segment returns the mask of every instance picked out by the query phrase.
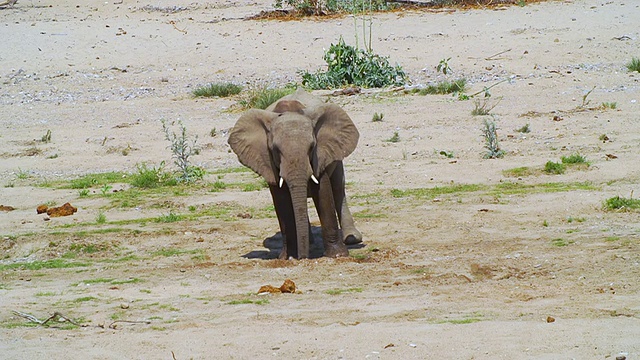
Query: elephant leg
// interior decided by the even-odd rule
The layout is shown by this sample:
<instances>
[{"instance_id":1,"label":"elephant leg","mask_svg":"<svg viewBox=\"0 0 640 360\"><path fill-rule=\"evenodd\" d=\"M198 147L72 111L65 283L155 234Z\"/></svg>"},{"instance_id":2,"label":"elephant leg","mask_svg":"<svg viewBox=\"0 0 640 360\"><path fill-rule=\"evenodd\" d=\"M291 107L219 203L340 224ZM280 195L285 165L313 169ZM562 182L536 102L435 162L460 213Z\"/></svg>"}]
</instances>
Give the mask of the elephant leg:
<instances>
[{"instance_id":1,"label":"elephant leg","mask_svg":"<svg viewBox=\"0 0 640 360\"><path fill-rule=\"evenodd\" d=\"M269 187L271 193L283 240L283 245L282 250L279 256L279 259L286 259L290 256L296 256L294 255L288 254L288 249L295 248L287 245L291 241L296 241L297 237L296 234L291 197L288 189L270 185Z\"/></svg>"},{"instance_id":2,"label":"elephant leg","mask_svg":"<svg viewBox=\"0 0 640 360\"><path fill-rule=\"evenodd\" d=\"M342 161L338 161L335 168L331 174L331 182L334 200L343 235L343 240L346 245L350 245L357 244L362 242L362 234L356 229L352 215L347 205L345 189L345 182L344 169Z\"/></svg>"},{"instance_id":3,"label":"elephant leg","mask_svg":"<svg viewBox=\"0 0 640 360\"><path fill-rule=\"evenodd\" d=\"M349 256L348 250L341 237L339 227L331 183L329 176L321 176L318 193L314 192L313 197L321 224L324 248L324 255L328 257L332 257Z\"/></svg>"}]
</instances>

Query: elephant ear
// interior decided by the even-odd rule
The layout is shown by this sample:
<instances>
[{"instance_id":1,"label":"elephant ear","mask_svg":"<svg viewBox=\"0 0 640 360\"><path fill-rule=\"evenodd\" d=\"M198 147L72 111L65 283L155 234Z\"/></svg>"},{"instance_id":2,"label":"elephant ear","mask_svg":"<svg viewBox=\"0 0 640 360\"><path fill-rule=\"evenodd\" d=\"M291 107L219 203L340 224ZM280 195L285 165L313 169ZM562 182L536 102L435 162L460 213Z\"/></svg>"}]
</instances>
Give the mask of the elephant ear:
<instances>
[{"instance_id":1,"label":"elephant ear","mask_svg":"<svg viewBox=\"0 0 640 360\"><path fill-rule=\"evenodd\" d=\"M239 119L229 134L228 142L232 149L236 154L240 162L262 176L269 184L273 185L277 184L272 164L270 153L268 146L268 133L272 120L279 115L268 111L252 109L244 113Z\"/></svg>"},{"instance_id":2,"label":"elephant ear","mask_svg":"<svg viewBox=\"0 0 640 360\"><path fill-rule=\"evenodd\" d=\"M359 133L355 125L346 112L341 108L334 104L327 103L320 105L306 113L315 123L317 166L318 175L322 174L326 167L335 161L342 160L353 152L357 145L359 138Z\"/></svg>"}]
</instances>

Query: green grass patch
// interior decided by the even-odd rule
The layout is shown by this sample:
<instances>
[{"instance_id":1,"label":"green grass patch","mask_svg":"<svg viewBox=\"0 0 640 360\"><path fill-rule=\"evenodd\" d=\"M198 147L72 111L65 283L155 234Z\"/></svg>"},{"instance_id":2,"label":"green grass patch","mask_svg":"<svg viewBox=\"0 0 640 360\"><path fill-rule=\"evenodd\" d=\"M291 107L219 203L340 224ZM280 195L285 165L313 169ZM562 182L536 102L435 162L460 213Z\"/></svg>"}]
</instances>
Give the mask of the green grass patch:
<instances>
[{"instance_id":1,"label":"green grass patch","mask_svg":"<svg viewBox=\"0 0 640 360\"><path fill-rule=\"evenodd\" d=\"M553 246L560 247L564 247L569 245L571 243L567 240L562 238L557 238L550 241Z\"/></svg>"},{"instance_id":2,"label":"green grass patch","mask_svg":"<svg viewBox=\"0 0 640 360\"><path fill-rule=\"evenodd\" d=\"M461 185L456 185L428 188L419 188L403 190L395 189L391 189L391 196L398 198L411 197L420 198L433 199L439 196L475 192L487 189L486 185L474 184L459 184Z\"/></svg>"},{"instance_id":3,"label":"green grass patch","mask_svg":"<svg viewBox=\"0 0 640 360\"><path fill-rule=\"evenodd\" d=\"M39 292L35 294L33 294L37 297L42 297L55 296L58 294L54 292Z\"/></svg>"},{"instance_id":4,"label":"green grass patch","mask_svg":"<svg viewBox=\"0 0 640 360\"><path fill-rule=\"evenodd\" d=\"M503 182L493 186L490 193L494 195L508 195L523 194L546 193L563 192L580 190L591 191L600 189L600 187L594 185L590 182L584 182L566 183L554 182L538 184L525 184L514 182Z\"/></svg>"},{"instance_id":5,"label":"green grass patch","mask_svg":"<svg viewBox=\"0 0 640 360\"><path fill-rule=\"evenodd\" d=\"M624 211L628 211L637 210L640 206L640 199L624 198L619 196L615 196L604 201L604 209L607 210Z\"/></svg>"},{"instance_id":6,"label":"green grass patch","mask_svg":"<svg viewBox=\"0 0 640 360\"><path fill-rule=\"evenodd\" d=\"M168 257L177 256L188 254L191 255L203 254L205 250L199 249L193 249L189 250L174 248L163 248L161 249L153 252L152 251L151 256L157 257L156 256Z\"/></svg>"},{"instance_id":7,"label":"green grass patch","mask_svg":"<svg viewBox=\"0 0 640 360\"><path fill-rule=\"evenodd\" d=\"M31 270L54 269L70 268L81 267L86 267L91 265L86 263L71 261L64 259L53 259L51 260L37 261L26 263L22 263L4 264L0 265L0 271L15 269Z\"/></svg>"},{"instance_id":8,"label":"green grass patch","mask_svg":"<svg viewBox=\"0 0 640 360\"><path fill-rule=\"evenodd\" d=\"M388 214L382 213L374 212L373 213L371 209L367 209L353 213L353 218L367 219L382 218L386 218Z\"/></svg>"},{"instance_id":9,"label":"green grass patch","mask_svg":"<svg viewBox=\"0 0 640 360\"><path fill-rule=\"evenodd\" d=\"M575 165L578 164L584 164L588 166L589 164L585 157L579 154L580 153L576 153L569 156L564 157L566 156L561 157L561 160L563 164Z\"/></svg>"},{"instance_id":10,"label":"green grass patch","mask_svg":"<svg viewBox=\"0 0 640 360\"><path fill-rule=\"evenodd\" d=\"M164 214L157 217L154 221L158 223L171 223L179 221L185 218L184 217L184 216L176 214L172 212L167 213L169 214Z\"/></svg>"},{"instance_id":11,"label":"green grass patch","mask_svg":"<svg viewBox=\"0 0 640 360\"><path fill-rule=\"evenodd\" d=\"M337 289L330 289L325 291L326 294L331 295L340 295L348 293L359 293L363 292L363 289L359 287L353 287L355 288Z\"/></svg>"},{"instance_id":12,"label":"green grass patch","mask_svg":"<svg viewBox=\"0 0 640 360\"><path fill-rule=\"evenodd\" d=\"M62 183L61 188L81 189L85 189L102 186L109 183L118 183L127 182L126 179L127 174L120 172L107 172L105 173L88 174L76 179L71 180L69 183L63 184Z\"/></svg>"},{"instance_id":13,"label":"green grass patch","mask_svg":"<svg viewBox=\"0 0 640 360\"><path fill-rule=\"evenodd\" d=\"M73 302L78 303L92 301L97 300L98 299L92 296L85 296L87 297L82 297L74 299Z\"/></svg>"},{"instance_id":14,"label":"green grass patch","mask_svg":"<svg viewBox=\"0 0 640 360\"><path fill-rule=\"evenodd\" d=\"M192 92L195 97L227 97L238 94L242 91L243 87L232 83L228 83L216 82L197 88Z\"/></svg>"},{"instance_id":15,"label":"green grass patch","mask_svg":"<svg viewBox=\"0 0 640 360\"><path fill-rule=\"evenodd\" d=\"M264 305L269 304L269 300L265 298L261 299L256 299L256 300L245 298L246 299L232 300L227 302L226 304L229 305L238 305L249 304Z\"/></svg>"},{"instance_id":16,"label":"green grass patch","mask_svg":"<svg viewBox=\"0 0 640 360\"><path fill-rule=\"evenodd\" d=\"M454 319L444 320L438 323L447 323L457 325L469 324L479 322L483 320L480 318L475 317L471 317L471 318L458 319Z\"/></svg>"},{"instance_id":17,"label":"green grass patch","mask_svg":"<svg viewBox=\"0 0 640 360\"><path fill-rule=\"evenodd\" d=\"M515 167L517 168L507 169L502 171L503 175L507 177L523 177L532 175L536 174L536 171L528 167Z\"/></svg>"}]
</instances>

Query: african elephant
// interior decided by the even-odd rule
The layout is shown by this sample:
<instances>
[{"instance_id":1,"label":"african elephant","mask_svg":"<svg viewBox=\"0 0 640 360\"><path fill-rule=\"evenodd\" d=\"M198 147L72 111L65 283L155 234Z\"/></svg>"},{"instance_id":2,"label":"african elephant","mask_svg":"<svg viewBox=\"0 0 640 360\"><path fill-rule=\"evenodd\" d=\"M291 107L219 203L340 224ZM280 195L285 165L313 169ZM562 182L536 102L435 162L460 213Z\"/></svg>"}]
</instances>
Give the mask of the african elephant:
<instances>
[{"instance_id":1,"label":"african elephant","mask_svg":"<svg viewBox=\"0 0 640 360\"><path fill-rule=\"evenodd\" d=\"M264 110L252 109L243 114L230 132L228 142L240 162L262 176L268 183L284 242L280 258L309 258L310 229L307 205L307 196L313 198L321 223L325 257L348 256L346 245L362 242L362 236L356 228L346 201L343 159L354 151L359 138L359 132L345 111L335 104L326 103L299 88L295 93L285 96Z\"/></svg>"}]
</instances>

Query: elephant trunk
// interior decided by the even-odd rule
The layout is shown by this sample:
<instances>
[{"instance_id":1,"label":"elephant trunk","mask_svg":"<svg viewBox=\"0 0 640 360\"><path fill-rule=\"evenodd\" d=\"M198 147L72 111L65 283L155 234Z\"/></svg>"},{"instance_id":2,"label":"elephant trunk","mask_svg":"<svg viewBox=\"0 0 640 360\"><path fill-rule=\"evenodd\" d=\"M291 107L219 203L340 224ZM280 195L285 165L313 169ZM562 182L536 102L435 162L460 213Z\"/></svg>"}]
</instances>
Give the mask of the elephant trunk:
<instances>
[{"instance_id":1,"label":"elephant trunk","mask_svg":"<svg viewBox=\"0 0 640 360\"><path fill-rule=\"evenodd\" d=\"M289 255L292 255L300 259L309 257L309 235L310 231L307 204L307 180L300 180L296 182L288 183L289 190L291 195L293 210L295 221L295 230L296 236L291 238L287 237Z\"/></svg>"}]
</instances>

